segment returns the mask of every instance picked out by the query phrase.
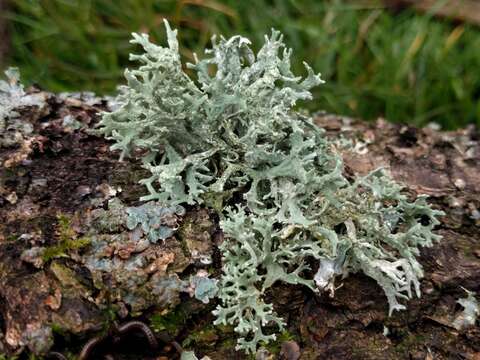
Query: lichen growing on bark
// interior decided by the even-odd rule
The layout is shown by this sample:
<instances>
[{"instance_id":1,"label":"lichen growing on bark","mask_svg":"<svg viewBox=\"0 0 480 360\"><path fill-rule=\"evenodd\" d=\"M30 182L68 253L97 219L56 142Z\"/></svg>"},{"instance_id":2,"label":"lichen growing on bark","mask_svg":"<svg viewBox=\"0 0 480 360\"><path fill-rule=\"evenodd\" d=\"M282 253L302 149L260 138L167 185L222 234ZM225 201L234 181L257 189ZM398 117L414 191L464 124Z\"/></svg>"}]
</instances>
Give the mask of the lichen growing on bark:
<instances>
[{"instance_id":1,"label":"lichen growing on bark","mask_svg":"<svg viewBox=\"0 0 480 360\"><path fill-rule=\"evenodd\" d=\"M22 140L33 132L33 128L31 123L21 118L18 111L23 108L35 106L41 107L45 105L45 100L42 95L26 93L23 86L20 82L20 75L18 69L14 68L10 68L5 71L6 80L0 80L0 147L7 147L21 143Z\"/></svg>"},{"instance_id":2,"label":"lichen growing on bark","mask_svg":"<svg viewBox=\"0 0 480 360\"><path fill-rule=\"evenodd\" d=\"M440 211L433 210L422 195L411 202L396 183L381 169L361 178L348 179L343 172L343 161L334 143L324 136L323 130L314 126L312 119L293 111L297 101L311 99L310 89L323 81L306 63L307 76L303 79L290 71L291 50L286 48L279 33L274 31L256 55L251 49L249 40L240 36L212 40L212 48L206 51L206 58L187 65L197 76L193 80L184 71L179 54L176 34L166 22L168 47L153 45L145 34L134 34L132 43L141 45L145 52L130 57L141 64L140 68L124 72L129 85L123 87L117 99L120 106L116 111L103 114L99 132L115 142L111 150L121 150L121 157L138 154L151 176L141 181L150 193L141 200L154 200L165 206L184 204L202 204L214 206L221 218L221 227L226 237L221 247L223 258L223 274L219 284L220 303L215 311L217 324L232 324L241 336L237 348L254 353L259 342L275 339L275 334L263 334L263 327L271 322L283 328L283 320L274 313L272 305L264 302L265 291L278 281L305 285L314 291L319 287L334 292L334 277L360 271L377 281L387 296L390 312L405 308L398 300L420 295L419 279L424 275L417 258L421 246L430 246L441 237L432 233ZM307 265L308 258L316 259L320 268L314 281Z\"/></svg>"},{"instance_id":3,"label":"lichen growing on bark","mask_svg":"<svg viewBox=\"0 0 480 360\"><path fill-rule=\"evenodd\" d=\"M109 201L107 210L99 208L92 211L83 226L91 241L91 246L81 258L85 266L91 273L94 285L101 292L95 302L104 304L108 302L126 306L134 314L153 306L165 309L172 308L180 302L179 293L189 293L193 296L197 295L195 279L182 279L177 275L191 263L186 257L181 242L174 237L185 210L179 206L163 207L153 202L144 205L127 207L116 197ZM205 302L209 295L203 293L197 298Z\"/></svg>"}]
</instances>

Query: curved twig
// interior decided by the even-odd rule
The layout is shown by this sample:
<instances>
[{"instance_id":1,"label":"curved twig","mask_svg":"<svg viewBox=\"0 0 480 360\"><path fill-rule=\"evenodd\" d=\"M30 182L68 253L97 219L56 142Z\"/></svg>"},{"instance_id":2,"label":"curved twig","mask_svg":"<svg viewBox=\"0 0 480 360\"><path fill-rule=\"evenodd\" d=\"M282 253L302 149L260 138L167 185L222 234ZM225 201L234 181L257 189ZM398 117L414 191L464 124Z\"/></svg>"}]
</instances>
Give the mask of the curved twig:
<instances>
[{"instance_id":1,"label":"curved twig","mask_svg":"<svg viewBox=\"0 0 480 360\"><path fill-rule=\"evenodd\" d=\"M64 356L64 355L59 352L49 352L46 357L48 359L66 360L68 359Z\"/></svg>"},{"instance_id":2,"label":"curved twig","mask_svg":"<svg viewBox=\"0 0 480 360\"><path fill-rule=\"evenodd\" d=\"M91 339L85 344L78 358L80 360L86 360L90 357L89 356L95 347L105 339L105 336L99 336Z\"/></svg>"},{"instance_id":3,"label":"curved twig","mask_svg":"<svg viewBox=\"0 0 480 360\"><path fill-rule=\"evenodd\" d=\"M172 341L170 344L174 347L179 354L182 354L183 353L183 349L181 345L177 342L176 341Z\"/></svg>"},{"instance_id":4,"label":"curved twig","mask_svg":"<svg viewBox=\"0 0 480 360\"><path fill-rule=\"evenodd\" d=\"M140 321L130 321L118 327L118 333L120 334L124 334L133 330L136 330L142 332L145 336L146 337L149 344L152 349L157 349L158 347L158 342L152 330L144 323Z\"/></svg>"}]
</instances>

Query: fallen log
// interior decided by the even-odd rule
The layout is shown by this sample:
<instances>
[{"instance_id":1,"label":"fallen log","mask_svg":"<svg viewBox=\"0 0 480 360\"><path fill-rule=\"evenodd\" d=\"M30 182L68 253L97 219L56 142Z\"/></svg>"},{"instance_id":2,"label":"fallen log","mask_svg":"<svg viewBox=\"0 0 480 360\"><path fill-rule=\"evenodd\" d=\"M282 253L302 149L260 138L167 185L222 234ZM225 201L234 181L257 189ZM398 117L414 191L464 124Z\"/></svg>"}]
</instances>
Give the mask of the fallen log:
<instances>
[{"instance_id":1,"label":"fallen log","mask_svg":"<svg viewBox=\"0 0 480 360\"><path fill-rule=\"evenodd\" d=\"M157 356L177 357L182 346L213 359L243 359L248 357L234 350L236 336L231 327L212 327L215 300L201 301L194 296L194 279L206 271L213 277L220 275L220 261L217 246L222 240L215 213L207 209L192 206L184 213L170 212L162 225L169 239L144 248L132 247L132 239L145 235L122 227L121 221L129 209L142 210L137 198L146 190L138 182L146 173L134 160L119 161L117 153L109 151L109 142L91 132L101 112L116 106L111 100L88 94L55 94L30 88L28 101L16 110L18 116L0 134L0 354L69 354L87 353L91 357L106 355L121 359L125 356L148 359ZM421 285L423 297L407 302L407 310L389 316L386 298L378 285L362 274L351 275L342 281L333 298L326 293L318 295L302 287L278 284L267 296L276 310L287 322L287 329L275 343L259 351L259 356L289 359L430 359L455 358L478 359L480 355L480 326L465 321L466 311L457 301L480 292L480 132L474 127L444 133L433 127L420 129L379 120L373 123L320 113L314 119L333 138L351 140L351 147L339 140L345 163L344 173L361 175L382 166L413 195L428 194L433 205L446 213L437 231L444 239L432 248L422 250L420 261L426 271ZM155 331L155 342L147 329L139 321ZM125 332L133 324L142 331ZM159 342L158 349L146 345Z\"/></svg>"}]
</instances>

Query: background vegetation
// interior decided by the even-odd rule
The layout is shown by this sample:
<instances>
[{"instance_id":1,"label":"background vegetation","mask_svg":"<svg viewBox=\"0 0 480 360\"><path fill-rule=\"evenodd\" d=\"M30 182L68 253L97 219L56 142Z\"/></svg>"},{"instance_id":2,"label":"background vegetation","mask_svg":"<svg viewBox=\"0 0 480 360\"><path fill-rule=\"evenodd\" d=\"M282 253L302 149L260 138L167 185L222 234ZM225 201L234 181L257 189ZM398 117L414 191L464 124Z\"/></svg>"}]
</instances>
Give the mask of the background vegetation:
<instances>
[{"instance_id":1,"label":"background vegetation","mask_svg":"<svg viewBox=\"0 0 480 360\"><path fill-rule=\"evenodd\" d=\"M317 0L47 0L14 0L3 16L8 22L10 38L10 50L5 66L14 65L20 68L24 81L37 83L50 90L61 91L93 90L100 94L113 93L116 85L123 82L123 69L129 65L128 53L135 50L128 42L131 32L148 32L157 43L165 43L162 18L166 18L176 27L180 28L179 34L184 60L192 60L193 52L201 53L213 34L241 34L253 40L256 47L262 44L264 35L274 26L285 34L287 44L294 49L292 61L297 71L303 73L302 60L308 61L328 82L318 90L311 110L323 109L332 112L369 119L383 116L390 120L423 125L435 120L445 128L461 127L469 123L480 124L480 30L472 25L435 19L428 14L419 14L410 9L394 11L375 1Z\"/></svg>"}]
</instances>

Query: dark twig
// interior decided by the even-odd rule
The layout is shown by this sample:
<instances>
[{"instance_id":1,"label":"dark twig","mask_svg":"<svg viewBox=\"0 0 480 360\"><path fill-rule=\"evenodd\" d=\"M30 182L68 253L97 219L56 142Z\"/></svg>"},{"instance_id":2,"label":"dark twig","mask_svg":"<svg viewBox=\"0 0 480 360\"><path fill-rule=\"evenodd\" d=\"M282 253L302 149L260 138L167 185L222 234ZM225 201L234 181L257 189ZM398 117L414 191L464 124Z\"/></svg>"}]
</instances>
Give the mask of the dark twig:
<instances>
[{"instance_id":1,"label":"dark twig","mask_svg":"<svg viewBox=\"0 0 480 360\"><path fill-rule=\"evenodd\" d=\"M90 359L95 347L108 340L113 344L119 343L121 336L122 336L130 332L135 331L141 332L146 338L152 350L156 350L159 346L157 339L154 333L144 322L138 321L130 321L119 326L115 323L106 334L92 338L84 345L78 357L78 360L86 360ZM181 354L183 350L181 346L176 342L171 340L170 336L163 336L162 341L169 343ZM54 358L60 360L67 360L62 354L56 352L52 352L47 356L50 358ZM105 360L114 360L113 354L106 354L104 357Z\"/></svg>"},{"instance_id":2,"label":"dark twig","mask_svg":"<svg viewBox=\"0 0 480 360\"><path fill-rule=\"evenodd\" d=\"M183 349L181 345L177 342L176 341L172 341L170 344L174 347L179 354L182 354L183 353Z\"/></svg>"},{"instance_id":3,"label":"dark twig","mask_svg":"<svg viewBox=\"0 0 480 360\"><path fill-rule=\"evenodd\" d=\"M121 335L134 330L139 331L144 334L152 350L158 349L158 342L152 330L144 323L140 321L130 321L118 327L118 333Z\"/></svg>"},{"instance_id":4,"label":"dark twig","mask_svg":"<svg viewBox=\"0 0 480 360\"><path fill-rule=\"evenodd\" d=\"M65 356L58 352L49 352L46 357L48 359L66 360L68 359Z\"/></svg>"},{"instance_id":5,"label":"dark twig","mask_svg":"<svg viewBox=\"0 0 480 360\"><path fill-rule=\"evenodd\" d=\"M99 336L91 339L85 344L78 358L80 360L87 360L95 347L103 341L105 340L105 336Z\"/></svg>"}]
</instances>

